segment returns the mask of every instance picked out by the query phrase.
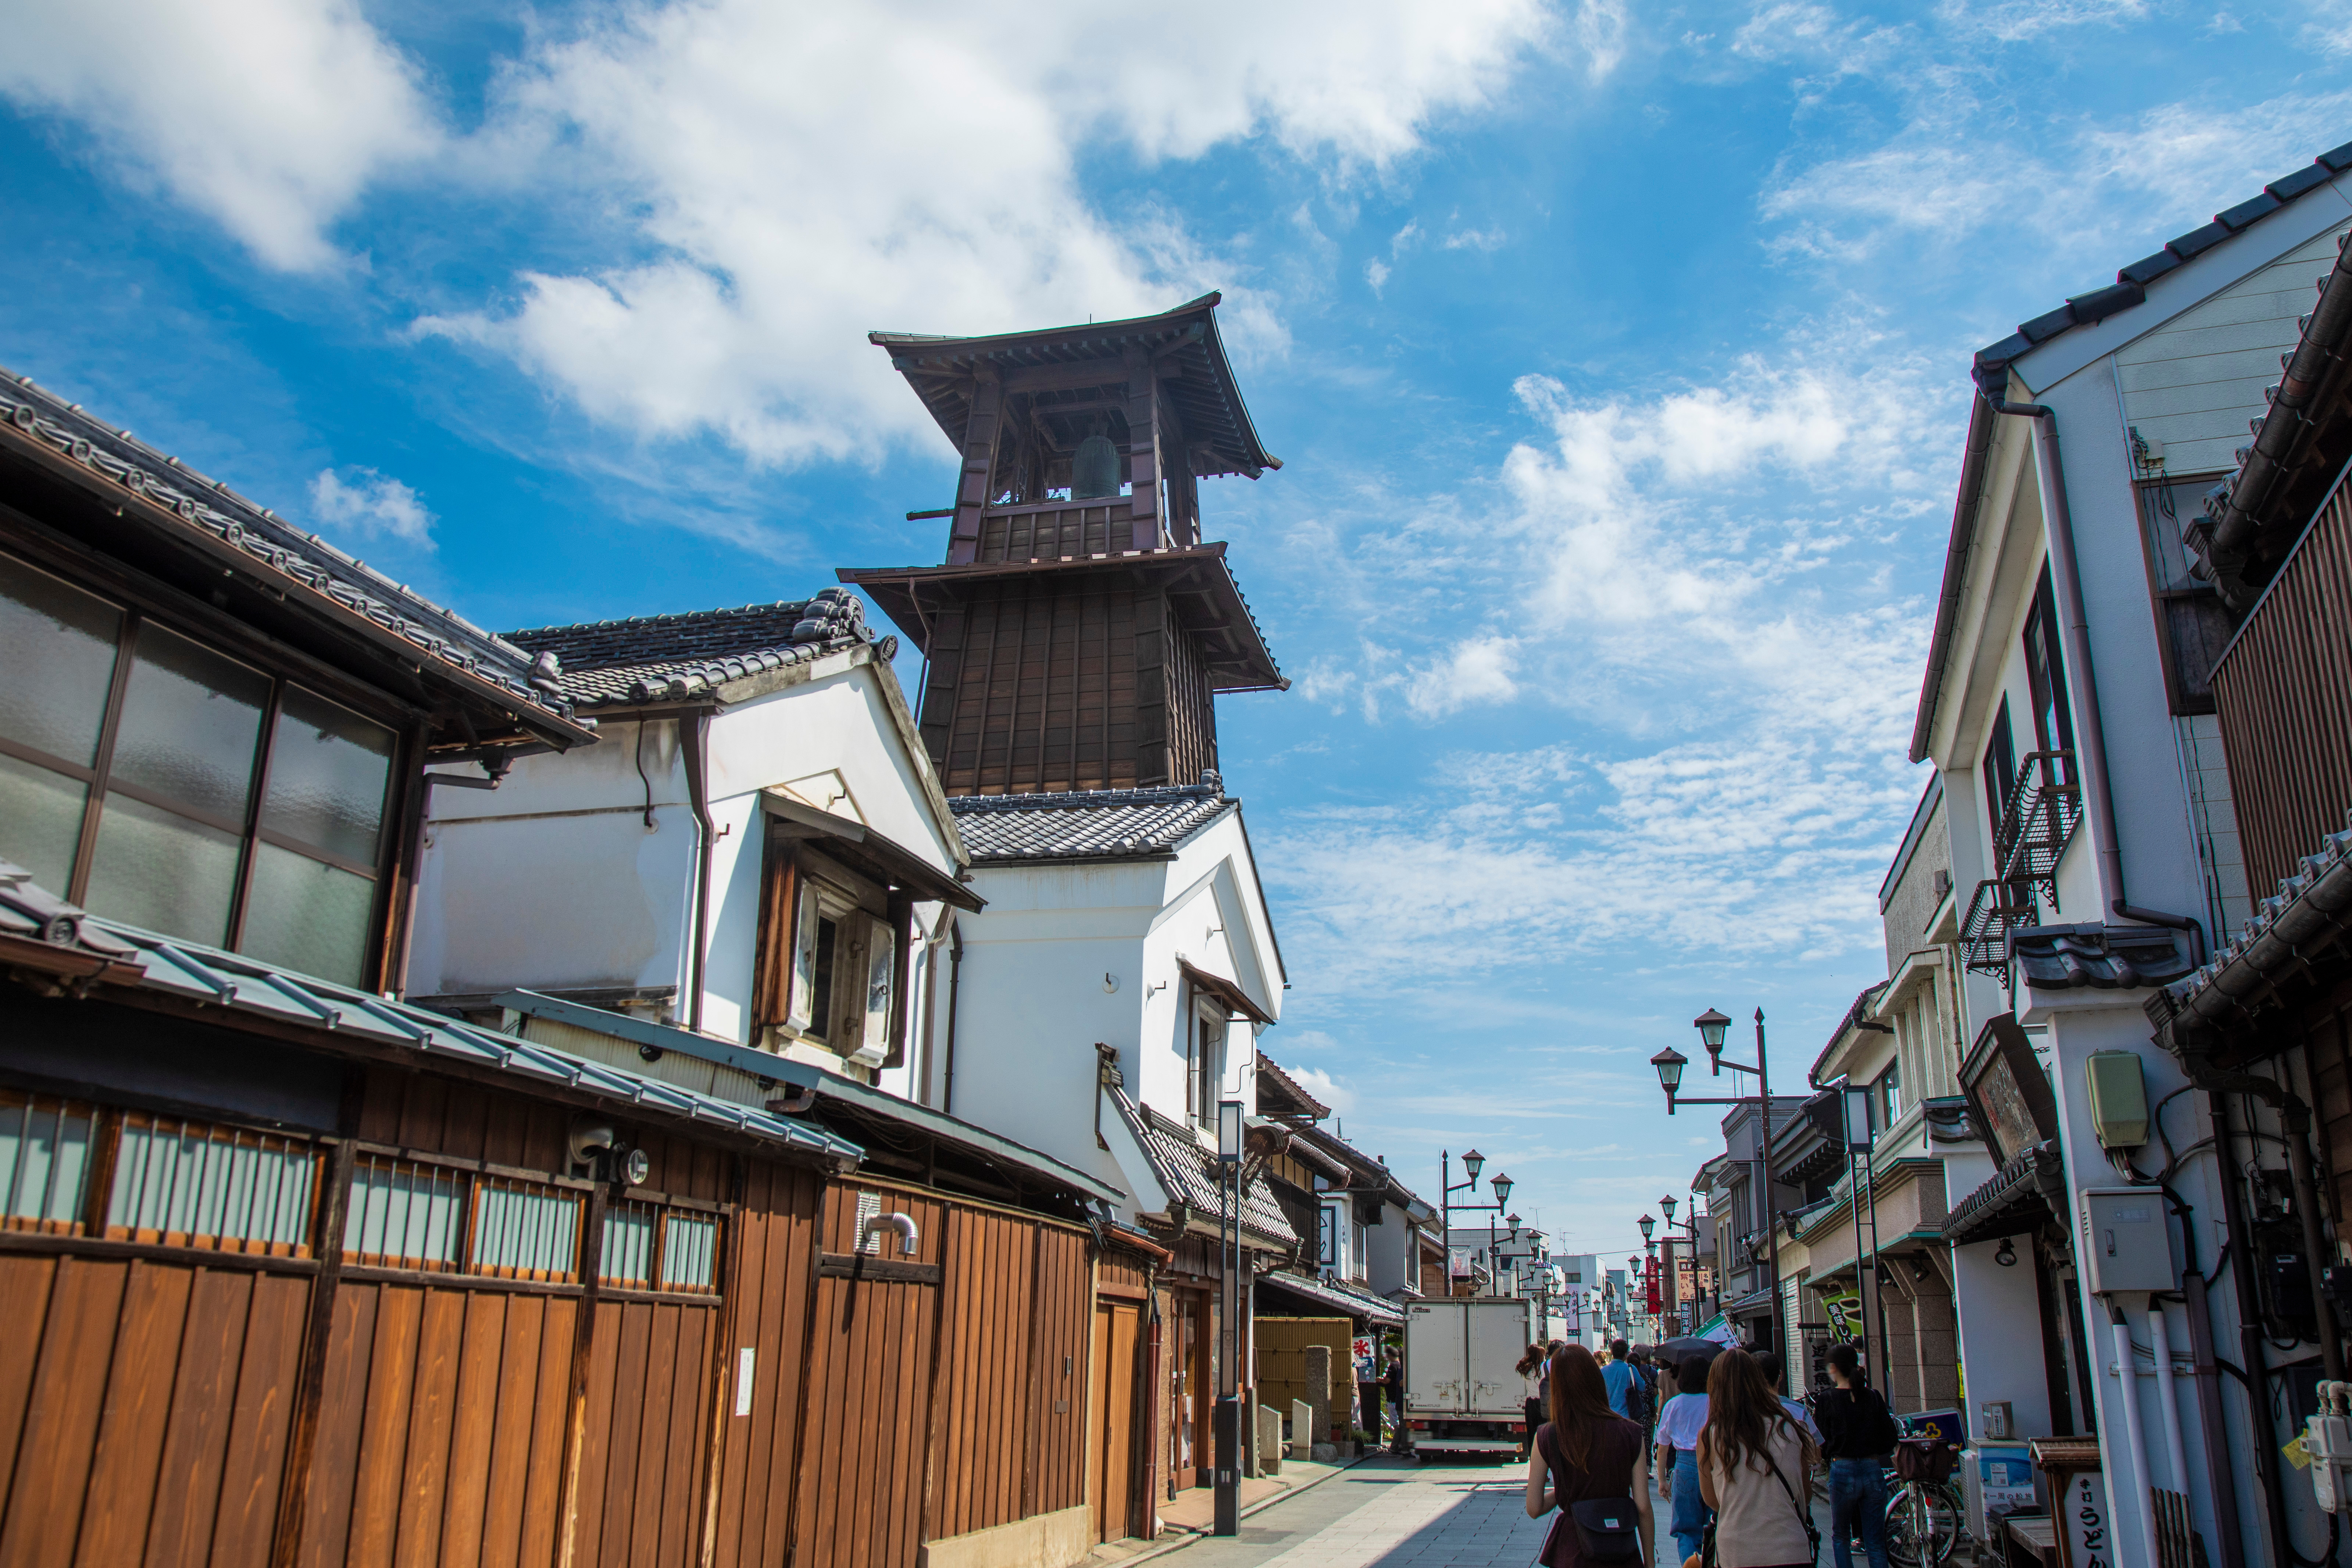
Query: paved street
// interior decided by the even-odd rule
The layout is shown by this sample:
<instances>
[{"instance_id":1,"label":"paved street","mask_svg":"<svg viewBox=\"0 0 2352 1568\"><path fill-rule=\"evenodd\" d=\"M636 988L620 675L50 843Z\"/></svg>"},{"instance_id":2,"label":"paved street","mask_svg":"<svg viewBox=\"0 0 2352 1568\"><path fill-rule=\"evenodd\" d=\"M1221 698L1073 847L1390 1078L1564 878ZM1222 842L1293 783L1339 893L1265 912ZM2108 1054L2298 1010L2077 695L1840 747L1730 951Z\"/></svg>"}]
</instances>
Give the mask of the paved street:
<instances>
[{"instance_id":1,"label":"paved street","mask_svg":"<svg viewBox=\"0 0 2352 1568\"><path fill-rule=\"evenodd\" d=\"M1234 1539L1202 1539L1166 1558L1168 1568L1485 1568L1491 1563L1518 1568L1534 1561L1551 1521L1529 1521L1524 1511L1524 1467L1513 1465L1428 1465L1381 1458L1366 1461L1305 1493L1245 1519ZM1677 1563L1672 1540L1665 1532L1667 1505L1654 1498L1660 1549L1654 1561L1670 1568ZM1816 1521L1826 1524L1826 1508L1815 1501Z\"/></svg>"}]
</instances>

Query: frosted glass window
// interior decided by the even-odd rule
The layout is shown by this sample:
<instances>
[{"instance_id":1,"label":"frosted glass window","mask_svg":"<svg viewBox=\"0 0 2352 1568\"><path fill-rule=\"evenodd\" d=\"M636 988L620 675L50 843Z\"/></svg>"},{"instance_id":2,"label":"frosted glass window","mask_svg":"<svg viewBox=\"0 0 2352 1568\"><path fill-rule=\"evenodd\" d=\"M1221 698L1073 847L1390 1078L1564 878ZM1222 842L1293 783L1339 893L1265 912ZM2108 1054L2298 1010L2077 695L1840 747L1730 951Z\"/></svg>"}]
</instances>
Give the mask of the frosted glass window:
<instances>
[{"instance_id":1,"label":"frosted glass window","mask_svg":"<svg viewBox=\"0 0 2352 1568\"><path fill-rule=\"evenodd\" d=\"M361 980L376 887L375 881L263 841L254 845L254 864L239 950L257 959L340 984L357 986Z\"/></svg>"},{"instance_id":2,"label":"frosted glass window","mask_svg":"<svg viewBox=\"0 0 2352 1568\"><path fill-rule=\"evenodd\" d=\"M88 790L86 784L49 769L0 752L0 857L27 869L37 884L62 897L67 891L79 837Z\"/></svg>"},{"instance_id":3,"label":"frosted glass window","mask_svg":"<svg viewBox=\"0 0 2352 1568\"><path fill-rule=\"evenodd\" d=\"M94 1109L80 1103L0 1090L0 1228L80 1235L95 1123Z\"/></svg>"},{"instance_id":4,"label":"frosted glass window","mask_svg":"<svg viewBox=\"0 0 2352 1568\"><path fill-rule=\"evenodd\" d=\"M16 674L0 684L0 736L87 768L95 759L123 619L119 609L21 563L0 555L0 668Z\"/></svg>"},{"instance_id":5,"label":"frosted glass window","mask_svg":"<svg viewBox=\"0 0 2352 1568\"><path fill-rule=\"evenodd\" d=\"M215 946L225 942L242 843L238 837L112 792L106 799L88 888L81 902L93 912L151 931Z\"/></svg>"},{"instance_id":6,"label":"frosted glass window","mask_svg":"<svg viewBox=\"0 0 2352 1568\"><path fill-rule=\"evenodd\" d=\"M269 682L263 674L151 623L143 626L138 637L112 756L110 783L131 784L226 823L244 824Z\"/></svg>"},{"instance_id":7,"label":"frosted glass window","mask_svg":"<svg viewBox=\"0 0 2352 1568\"><path fill-rule=\"evenodd\" d=\"M652 1281L654 1246L659 1225L659 1211L656 1205L623 1201L607 1207L599 1272L603 1283L620 1289L647 1289Z\"/></svg>"},{"instance_id":8,"label":"frosted glass window","mask_svg":"<svg viewBox=\"0 0 2352 1568\"><path fill-rule=\"evenodd\" d=\"M356 863L372 866L376 862L394 738L392 731L290 686L285 692L273 739L262 822L263 827Z\"/></svg>"},{"instance_id":9,"label":"frosted glass window","mask_svg":"<svg viewBox=\"0 0 2352 1568\"><path fill-rule=\"evenodd\" d=\"M123 1117L107 1221L109 1237L288 1256L307 1256L318 1155L305 1141L132 1113Z\"/></svg>"},{"instance_id":10,"label":"frosted glass window","mask_svg":"<svg viewBox=\"0 0 2352 1568\"><path fill-rule=\"evenodd\" d=\"M714 1217L672 1210L664 1218L661 1256L661 1289L715 1293L719 1223Z\"/></svg>"},{"instance_id":11,"label":"frosted glass window","mask_svg":"<svg viewBox=\"0 0 2352 1568\"><path fill-rule=\"evenodd\" d=\"M581 1201L575 1194L499 1178L482 1177L477 1192L472 1258L475 1272L538 1280L570 1281L576 1278Z\"/></svg>"},{"instance_id":12,"label":"frosted glass window","mask_svg":"<svg viewBox=\"0 0 2352 1568\"><path fill-rule=\"evenodd\" d=\"M457 1265L468 1177L460 1172L373 1155L356 1158L347 1213L344 1245L346 1261L359 1265L444 1270Z\"/></svg>"}]
</instances>

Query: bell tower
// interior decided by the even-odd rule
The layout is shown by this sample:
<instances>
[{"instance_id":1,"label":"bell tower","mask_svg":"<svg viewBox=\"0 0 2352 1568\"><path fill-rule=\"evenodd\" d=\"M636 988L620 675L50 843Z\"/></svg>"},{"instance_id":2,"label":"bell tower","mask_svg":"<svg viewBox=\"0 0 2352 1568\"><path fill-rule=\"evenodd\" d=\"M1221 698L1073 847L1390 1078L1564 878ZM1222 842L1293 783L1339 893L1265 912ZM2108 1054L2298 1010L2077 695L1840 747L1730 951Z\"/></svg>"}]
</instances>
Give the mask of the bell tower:
<instances>
[{"instance_id":1,"label":"bell tower","mask_svg":"<svg viewBox=\"0 0 2352 1568\"><path fill-rule=\"evenodd\" d=\"M1279 468L1255 432L1217 332L1214 292L1159 316L983 337L871 333L962 456L954 506L908 519L949 519L945 562L936 566L843 569L837 576L864 589L927 658L917 715L924 744L949 795L1192 785L1217 763L1213 699L1218 692L1287 689L1227 564L1225 543L1202 540L1199 480Z\"/></svg>"}]
</instances>

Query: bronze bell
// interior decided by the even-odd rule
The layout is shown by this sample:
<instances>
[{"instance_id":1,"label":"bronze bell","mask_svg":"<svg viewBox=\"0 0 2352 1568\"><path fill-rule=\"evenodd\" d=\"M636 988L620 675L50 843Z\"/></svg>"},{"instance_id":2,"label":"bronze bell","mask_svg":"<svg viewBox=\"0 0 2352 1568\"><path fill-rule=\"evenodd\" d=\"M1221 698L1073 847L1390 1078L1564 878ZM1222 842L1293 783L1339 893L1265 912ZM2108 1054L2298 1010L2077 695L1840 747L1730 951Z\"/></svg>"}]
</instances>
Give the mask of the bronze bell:
<instances>
[{"instance_id":1,"label":"bronze bell","mask_svg":"<svg viewBox=\"0 0 2352 1568\"><path fill-rule=\"evenodd\" d=\"M1072 498L1077 500L1118 497L1120 488L1118 447L1104 432L1102 419L1096 418L1088 434L1077 445L1073 458Z\"/></svg>"}]
</instances>

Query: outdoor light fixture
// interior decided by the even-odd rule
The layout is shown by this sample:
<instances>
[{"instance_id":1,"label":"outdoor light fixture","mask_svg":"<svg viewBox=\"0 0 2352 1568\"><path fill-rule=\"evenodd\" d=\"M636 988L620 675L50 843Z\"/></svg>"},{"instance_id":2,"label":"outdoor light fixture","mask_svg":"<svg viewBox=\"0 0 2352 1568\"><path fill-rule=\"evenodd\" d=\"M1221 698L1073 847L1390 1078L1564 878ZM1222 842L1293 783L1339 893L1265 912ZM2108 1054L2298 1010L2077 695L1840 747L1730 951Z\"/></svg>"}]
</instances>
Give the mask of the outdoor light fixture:
<instances>
[{"instance_id":1,"label":"outdoor light fixture","mask_svg":"<svg viewBox=\"0 0 2352 1568\"><path fill-rule=\"evenodd\" d=\"M1496 1196L1497 1205L1507 1205L1509 1194L1515 1184L1506 1173L1499 1173L1492 1181L1491 1185ZM1472 1156L1465 1156L1465 1165L1468 1161Z\"/></svg>"},{"instance_id":2,"label":"outdoor light fixture","mask_svg":"<svg viewBox=\"0 0 2352 1568\"><path fill-rule=\"evenodd\" d=\"M1645 1244L1650 1242L1656 1225L1655 1216L1645 1214L1638 1222L1638 1227L1642 1232Z\"/></svg>"},{"instance_id":3,"label":"outdoor light fixture","mask_svg":"<svg viewBox=\"0 0 2352 1568\"><path fill-rule=\"evenodd\" d=\"M1724 1046L1727 1027L1731 1020L1718 1011L1711 1007L1693 1020L1694 1026L1699 1032L1702 1041L1711 1058L1719 1058ZM1718 1062L1715 1070L1718 1075L1720 1069Z\"/></svg>"},{"instance_id":4,"label":"outdoor light fixture","mask_svg":"<svg viewBox=\"0 0 2352 1568\"><path fill-rule=\"evenodd\" d=\"M1462 1162L1465 1173L1475 1184L1485 1163L1485 1157L1474 1148L1463 1156Z\"/></svg>"},{"instance_id":5,"label":"outdoor light fixture","mask_svg":"<svg viewBox=\"0 0 2352 1568\"><path fill-rule=\"evenodd\" d=\"M2004 1237L1994 1256L1994 1261L1999 1265L2005 1268L2011 1268L2016 1266L2018 1260L2011 1238Z\"/></svg>"},{"instance_id":6,"label":"outdoor light fixture","mask_svg":"<svg viewBox=\"0 0 2352 1568\"><path fill-rule=\"evenodd\" d=\"M1678 1205L1676 1200L1669 1194L1661 1197L1659 1204L1667 1224L1671 1226L1674 1222L1674 1216Z\"/></svg>"},{"instance_id":7,"label":"outdoor light fixture","mask_svg":"<svg viewBox=\"0 0 2352 1568\"><path fill-rule=\"evenodd\" d=\"M1674 1102L1688 1059L1670 1047L1650 1058L1667 1097L1670 1116L1674 1113Z\"/></svg>"},{"instance_id":8,"label":"outdoor light fixture","mask_svg":"<svg viewBox=\"0 0 2352 1568\"><path fill-rule=\"evenodd\" d=\"M1227 1164L1238 1164L1241 1160L1244 1120L1244 1103L1237 1100L1223 1100L1218 1103L1218 1150L1220 1161Z\"/></svg>"},{"instance_id":9,"label":"outdoor light fixture","mask_svg":"<svg viewBox=\"0 0 2352 1568\"><path fill-rule=\"evenodd\" d=\"M1518 1238L1518 1233L1521 1221L1517 1215L1512 1214L1506 1216L1508 1238L1515 1243Z\"/></svg>"}]
</instances>

